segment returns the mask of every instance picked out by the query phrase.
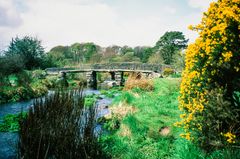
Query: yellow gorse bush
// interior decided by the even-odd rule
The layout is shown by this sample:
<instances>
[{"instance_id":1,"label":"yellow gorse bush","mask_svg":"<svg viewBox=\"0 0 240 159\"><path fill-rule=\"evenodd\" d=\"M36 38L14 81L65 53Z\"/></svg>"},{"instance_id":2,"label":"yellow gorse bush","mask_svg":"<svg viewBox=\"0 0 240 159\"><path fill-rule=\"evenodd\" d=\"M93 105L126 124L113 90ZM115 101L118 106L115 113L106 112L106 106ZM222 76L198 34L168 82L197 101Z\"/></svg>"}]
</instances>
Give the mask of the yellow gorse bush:
<instances>
[{"instance_id":1,"label":"yellow gorse bush","mask_svg":"<svg viewBox=\"0 0 240 159\"><path fill-rule=\"evenodd\" d=\"M209 92L214 89L219 88L223 93L226 89L226 96L232 93L234 89L234 84L232 83L237 77L239 80L240 68L240 0L219 0L210 4L208 11L204 13L201 23L196 26L189 26L190 29L198 32L199 36L194 43L189 45L186 51L186 66L183 72L180 92L179 103L180 103L179 108L183 113L180 117L181 121L175 124L183 128L184 128L185 133L180 135L189 140L194 140L194 136L192 132L196 132L201 134L202 128L205 123L202 115L204 111L207 111L209 103ZM224 133L225 141L229 143L234 143L235 139L238 137L232 129L231 125L230 125L219 128ZM231 135L227 132L232 131Z\"/></svg>"}]
</instances>

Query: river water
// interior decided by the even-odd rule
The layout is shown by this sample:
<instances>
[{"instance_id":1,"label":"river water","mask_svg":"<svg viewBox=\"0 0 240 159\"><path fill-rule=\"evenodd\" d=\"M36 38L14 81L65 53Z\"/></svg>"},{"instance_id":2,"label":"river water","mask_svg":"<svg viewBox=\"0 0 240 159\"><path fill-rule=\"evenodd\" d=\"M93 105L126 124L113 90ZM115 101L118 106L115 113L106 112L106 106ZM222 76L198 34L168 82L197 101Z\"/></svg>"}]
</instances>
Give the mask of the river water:
<instances>
[{"instance_id":1,"label":"river water","mask_svg":"<svg viewBox=\"0 0 240 159\"><path fill-rule=\"evenodd\" d=\"M17 147L18 133L6 132L0 132L0 159L12 159L16 158L17 151ZM30 100L13 103L9 103L0 105L0 122L2 122L4 116L8 114L16 114L21 112L22 111L26 111L32 106L34 99ZM98 113L97 116L98 118L110 113L108 108L106 106L110 105L112 101L111 99L107 98L104 96L102 96L102 99L97 100L96 105L98 109ZM100 91L96 90L94 90L86 89L85 91L84 89L84 94L87 95L96 94L100 94ZM97 125L95 131L101 131L101 125ZM49 94L53 93L53 91L49 91Z\"/></svg>"}]
</instances>

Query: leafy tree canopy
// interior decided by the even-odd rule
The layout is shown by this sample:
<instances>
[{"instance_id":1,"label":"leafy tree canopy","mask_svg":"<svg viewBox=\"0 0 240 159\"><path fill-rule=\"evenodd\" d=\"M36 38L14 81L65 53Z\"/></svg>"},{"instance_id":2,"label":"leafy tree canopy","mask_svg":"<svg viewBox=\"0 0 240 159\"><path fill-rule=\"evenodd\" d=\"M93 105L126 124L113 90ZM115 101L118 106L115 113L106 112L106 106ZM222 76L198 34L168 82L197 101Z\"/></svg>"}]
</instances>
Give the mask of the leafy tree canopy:
<instances>
[{"instance_id":1,"label":"leafy tree canopy","mask_svg":"<svg viewBox=\"0 0 240 159\"><path fill-rule=\"evenodd\" d=\"M14 55L10 57L8 57L4 56L0 57L0 80L6 76L7 76L13 73L17 73L22 71L24 66L24 62L22 60L19 55Z\"/></svg>"},{"instance_id":2,"label":"leafy tree canopy","mask_svg":"<svg viewBox=\"0 0 240 159\"><path fill-rule=\"evenodd\" d=\"M142 60L141 61L141 62L146 63L151 55L153 54L153 49L150 47L144 47L139 46L135 47L133 51L134 51L134 55Z\"/></svg>"},{"instance_id":3,"label":"leafy tree canopy","mask_svg":"<svg viewBox=\"0 0 240 159\"><path fill-rule=\"evenodd\" d=\"M71 54L70 49L68 46L64 46L58 45L60 46L57 46L51 49L49 53L50 57L51 55L52 57L55 61L63 60L67 58L72 58L72 52Z\"/></svg>"},{"instance_id":4,"label":"leafy tree canopy","mask_svg":"<svg viewBox=\"0 0 240 159\"><path fill-rule=\"evenodd\" d=\"M123 55L129 52L133 52L133 49L131 47L127 46L123 46L121 49L121 54Z\"/></svg>"},{"instance_id":5,"label":"leafy tree canopy","mask_svg":"<svg viewBox=\"0 0 240 159\"><path fill-rule=\"evenodd\" d=\"M41 45L41 41L40 41L36 38L26 36L22 38L23 39L17 37L13 39L12 40L6 52L5 53L6 58L8 58L8 60L18 58L18 60L22 62L24 68L29 70L35 68L42 67L42 63L44 59L44 49Z\"/></svg>"},{"instance_id":6,"label":"leafy tree canopy","mask_svg":"<svg viewBox=\"0 0 240 159\"><path fill-rule=\"evenodd\" d=\"M169 31L171 32L166 32L159 40L156 44L154 48L156 52L160 52L161 55L164 60L164 63L167 64L171 64L173 61L173 55L177 52L182 49L185 49L187 45L188 40L186 39L182 32L176 31Z\"/></svg>"}]
</instances>

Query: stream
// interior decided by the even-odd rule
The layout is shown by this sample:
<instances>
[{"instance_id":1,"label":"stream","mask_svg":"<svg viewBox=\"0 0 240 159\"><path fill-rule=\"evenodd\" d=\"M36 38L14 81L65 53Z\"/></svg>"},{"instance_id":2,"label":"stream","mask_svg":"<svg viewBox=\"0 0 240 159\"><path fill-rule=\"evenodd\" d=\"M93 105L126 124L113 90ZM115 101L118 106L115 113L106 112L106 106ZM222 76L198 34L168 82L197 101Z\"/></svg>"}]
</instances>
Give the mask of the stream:
<instances>
[{"instance_id":1,"label":"stream","mask_svg":"<svg viewBox=\"0 0 240 159\"><path fill-rule=\"evenodd\" d=\"M17 146L18 134L16 131L15 133L11 132L0 132L0 159L11 159L16 158L17 150ZM28 111L28 109L32 106L34 99L13 103L1 104L0 107L0 122L2 122L4 116L8 114L16 114L21 112L22 111ZM111 104L112 103L112 99L101 96L102 98L97 100L96 105L98 109L97 118L98 118L110 113L110 112L107 106ZM95 90L87 89L82 92L86 95L96 94L100 94L100 90ZM97 129L94 131L101 131L101 125L97 125L95 129ZM49 91L48 94L54 93L53 91Z\"/></svg>"}]
</instances>

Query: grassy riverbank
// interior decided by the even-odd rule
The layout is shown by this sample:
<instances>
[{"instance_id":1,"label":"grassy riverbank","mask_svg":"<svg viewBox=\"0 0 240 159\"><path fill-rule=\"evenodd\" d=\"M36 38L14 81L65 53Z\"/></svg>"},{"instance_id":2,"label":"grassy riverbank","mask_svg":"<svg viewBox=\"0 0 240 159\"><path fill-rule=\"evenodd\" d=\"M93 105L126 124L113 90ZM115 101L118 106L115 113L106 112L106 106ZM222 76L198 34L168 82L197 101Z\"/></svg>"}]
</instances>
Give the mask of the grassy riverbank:
<instances>
[{"instance_id":1,"label":"grassy riverbank","mask_svg":"<svg viewBox=\"0 0 240 159\"><path fill-rule=\"evenodd\" d=\"M13 74L10 75L3 78L0 82L1 85L0 90L0 104L2 103L15 102L23 100L27 100L33 98L39 97L47 93L49 81L45 80L43 75L45 71L38 70L34 70L36 71L23 71L19 73Z\"/></svg>"},{"instance_id":2,"label":"grassy riverbank","mask_svg":"<svg viewBox=\"0 0 240 159\"><path fill-rule=\"evenodd\" d=\"M19 101L26 100L33 98L39 97L47 93L48 89L46 85L39 80L35 80L28 85L22 86L4 86L1 88L0 99L0 104L2 103L15 102Z\"/></svg>"},{"instance_id":3,"label":"grassy riverbank","mask_svg":"<svg viewBox=\"0 0 240 159\"><path fill-rule=\"evenodd\" d=\"M61 86L60 78L57 76L48 76L44 70L40 70L26 71L26 70L19 73L13 74L0 79L0 104L4 103L15 102L40 97L46 94L50 88L51 89L60 88ZM79 88L79 80L74 79L70 76L69 78L68 76L68 88L71 89L75 88Z\"/></svg>"},{"instance_id":4,"label":"grassy riverbank","mask_svg":"<svg viewBox=\"0 0 240 159\"><path fill-rule=\"evenodd\" d=\"M179 120L179 116L180 112L178 106L179 87L181 80L180 78L165 78L163 79L154 79L152 84L153 88L145 90L138 88L133 88L126 90L127 86L122 91L122 88L115 88L108 90L101 90L99 95L89 95L85 97L84 104L86 108L90 108L95 103L97 99L101 99L103 95L109 98L113 98L113 102L111 106L108 107L112 113L98 120L99 123L103 124L103 128L108 132L97 139L101 149L106 156L115 159L229 159L227 158L235 159L239 158L238 152L234 152L229 149L216 151L208 154L200 149L197 145L180 137L183 130L174 126L174 123ZM0 131L18 131L18 115L9 115L4 118L4 122L0 126ZM133 83L137 86L137 80Z\"/></svg>"},{"instance_id":5,"label":"grassy riverbank","mask_svg":"<svg viewBox=\"0 0 240 159\"><path fill-rule=\"evenodd\" d=\"M158 79L154 80L154 91L145 91L135 88L129 91L123 91L122 94L114 99L114 104L109 108L116 111L117 113L111 115L112 120L112 124L107 123L107 125L114 125L111 130L110 134L103 135L101 139L104 151L114 159L188 159L212 159L214 158L223 159L227 157L235 157L228 151L216 151L210 154L207 154L194 144L180 137L181 129L174 126L174 124L179 118L180 112L178 108L178 102L180 79L177 78L173 79ZM116 126L117 122L120 126Z\"/></svg>"},{"instance_id":6,"label":"grassy riverbank","mask_svg":"<svg viewBox=\"0 0 240 159\"><path fill-rule=\"evenodd\" d=\"M122 93L122 95L115 99L113 107L119 107L120 111L122 106L126 108L128 107L133 109L120 118L120 129L113 131L111 135L102 136L102 140L104 144L105 151L107 151L113 158L132 159L137 158L135 159L148 158L148 159L165 158L171 156L173 152L174 143L178 135L178 129L173 126L173 123L177 121L179 115L177 98L178 96L179 83L180 83L179 79L169 80L163 79L159 79L154 81L154 90L146 92L142 90L138 89L134 89L131 91L126 91Z\"/></svg>"}]
</instances>

